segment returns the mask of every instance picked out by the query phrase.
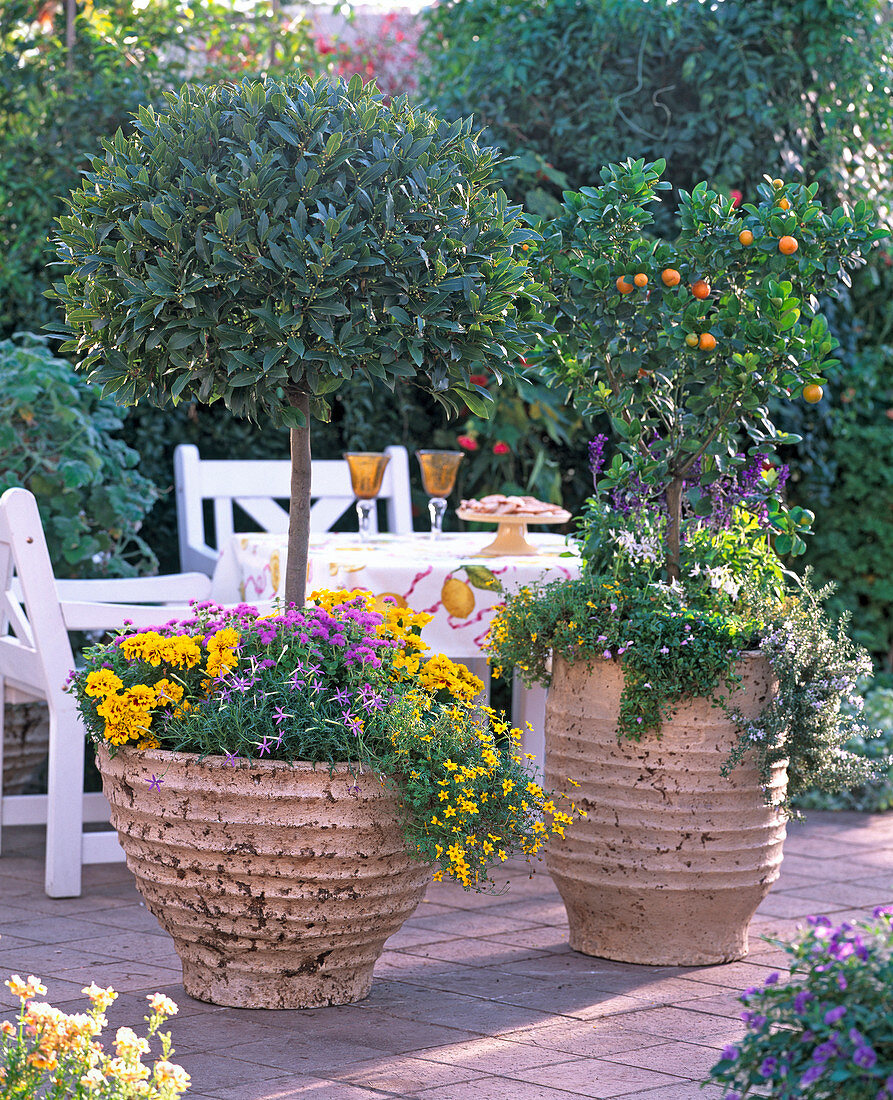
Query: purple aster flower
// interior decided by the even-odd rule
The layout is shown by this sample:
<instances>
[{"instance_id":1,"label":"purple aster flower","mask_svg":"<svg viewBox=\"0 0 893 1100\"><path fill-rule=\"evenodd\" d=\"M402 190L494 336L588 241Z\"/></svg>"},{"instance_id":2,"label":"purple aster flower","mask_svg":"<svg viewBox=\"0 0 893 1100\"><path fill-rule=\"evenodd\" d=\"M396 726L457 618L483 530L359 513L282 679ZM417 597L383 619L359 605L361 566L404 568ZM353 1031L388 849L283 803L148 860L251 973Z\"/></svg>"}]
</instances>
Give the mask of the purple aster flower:
<instances>
[{"instance_id":1,"label":"purple aster flower","mask_svg":"<svg viewBox=\"0 0 893 1100\"><path fill-rule=\"evenodd\" d=\"M877 1062L877 1054L871 1046L867 1045L862 1045L856 1049L853 1055L853 1063L861 1068L870 1069L874 1067Z\"/></svg>"},{"instance_id":2,"label":"purple aster flower","mask_svg":"<svg viewBox=\"0 0 893 1100\"><path fill-rule=\"evenodd\" d=\"M846 1013L846 1007L842 1005L839 1005L827 1011L824 1015L823 1019L825 1024L830 1026L841 1020Z\"/></svg>"},{"instance_id":3,"label":"purple aster flower","mask_svg":"<svg viewBox=\"0 0 893 1100\"><path fill-rule=\"evenodd\" d=\"M812 1057L813 1062L823 1063L836 1056L837 1052L837 1046L832 1037L832 1039L818 1045L813 1052Z\"/></svg>"},{"instance_id":4,"label":"purple aster flower","mask_svg":"<svg viewBox=\"0 0 893 1100\"><path fill-rule=\"evenodd\" d=\"M778 972L772 972L766 977L764 985L772 985L778 982L780 976Z\"/></svg>"},{"instance_id":5,"label":"purple aster flower","mask_svg":"<svg viewBox=\"0 0 893 1100\"><path fill-rule=\"evenodd\" d=\"M764 1059L759 1068L759 1073L761 1077L768 1079L774 1076L777 1068L777 1060L774 1056L769 1056Z\"/></svg>"},{"instance_id":6,"label":"purple aster flower","mask_svg":"<svg viewBox=\"0 0 893 1100\"><path fill-rule=\"evenodd\" d=\"M802 990L796 994L794 1001L794 1009L799 1014L803 1013L807 1004L813 999L813 995L810 991Z\"/></svg>"},{"instance_id":7,"label":"purple aster flower","mask_svg":"<svg viewBox=\"0 0 893 1100\"><path fill-rule=\"evenodd\" d=\"M824 1069L824 1065L812 1065L806 1069L800 1078L799 1082L800 1086L805 1086L812 1083L822 1076Z\"/></svg>"},{"instance_id":8,"label":"purple aster flower","mask_svg":"<svg viewBox=\"0 0 893 1100\"><path fill-rule=\"evenodd\" d=\"M732 1044L727 1044L723 1049L721 1055L722 1059L732 1061L736 1061L739 1056L739 1051L738 1047Z\"/></svg>"}]
</instances>

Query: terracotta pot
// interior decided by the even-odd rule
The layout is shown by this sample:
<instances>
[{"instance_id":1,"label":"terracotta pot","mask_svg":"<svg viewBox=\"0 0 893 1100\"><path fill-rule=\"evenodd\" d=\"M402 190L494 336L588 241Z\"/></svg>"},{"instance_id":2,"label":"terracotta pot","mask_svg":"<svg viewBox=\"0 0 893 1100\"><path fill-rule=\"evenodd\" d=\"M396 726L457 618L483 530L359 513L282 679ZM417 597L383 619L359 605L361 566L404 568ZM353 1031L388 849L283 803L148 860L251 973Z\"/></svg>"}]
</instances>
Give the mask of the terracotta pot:
<instances>
[{"instance_id":1,"label":"terracotta pot","mask_svg":"<svg viewBox=\"0 0 893 1100\"><path fill-rule=\"evenodd\" d=\"M46 702L35 701L26 703L5 703L3 717L3 753L2 790L5 795L21 794L35 769L47 758L49 746L49 714Z\"/></svg>"},{"instance_id":2,"label":"terracotta pot","mask_svg":"<svg viewBox=\"0 0 893 1100\"><path fill-rule=\"evenodd\" d=\"M420 903L431 868L410 858L399 823L400 801L372 772L355 777L346 765L329 766L269 761L228 765L226 756L200 758L194 754L120 749L113 759L101 748L96 755L115 828L146 905L173 939L181 961L185 991L196 999L233 1007L300 1008L356 1002L369 994L374 965L385 943Z\"/></svg>"},{"instance_id":3,"label":"terracotta pot","mask_svg":"<svg viewBox=\"0 0 893 1100\"><path fill-rule=\"evenodd\" d=\"M547 700L545 739L545 786L569 791L568 777L581 783L574 795L588 816L567 829L567 842L550 846L545 860L567 908L571 947L583 953L627 962L660 965L690 965L725 962L747 955L749 920L779 874L785 830L784 817L765 803L756 766L745 760L725 779L719 772L737 738L737 731L721 710L700 697L685 701L664 725L660 738L645 735L641 742L617 739L616 727L624 676L616 661L569 664L558 658ZM746 717L757 717L775 688L768 662L759 654L744 655L738 670L744 681L731 700ZM780 764L771 775L773 798L782 794L787 783L786 767Z\"/></svg>"}]
</instances>

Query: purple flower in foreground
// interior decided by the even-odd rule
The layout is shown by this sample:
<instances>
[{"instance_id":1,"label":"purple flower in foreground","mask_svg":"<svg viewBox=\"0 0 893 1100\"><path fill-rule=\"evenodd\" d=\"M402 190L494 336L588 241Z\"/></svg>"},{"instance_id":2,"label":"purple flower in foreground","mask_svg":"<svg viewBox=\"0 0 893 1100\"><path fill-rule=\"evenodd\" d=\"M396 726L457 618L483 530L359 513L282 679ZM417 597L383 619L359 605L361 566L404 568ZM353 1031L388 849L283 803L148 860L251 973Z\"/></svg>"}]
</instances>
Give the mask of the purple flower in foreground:
<instances>
[{"instance_id":1,"label":"purple flower in foreground","mask_svg":"<svg viewBox=\"0 0 893 1100\"><path fill-rule=\"evenodd\" d=\"M721 1057L726 1060L733 1061L737 1060L739 1056L739 1052L738 1047L732 1044L727 1044L722 1051Z\"/></svg>"},{"instance_id":2,"label":"purple flower in foreground","mask_svg":"<svg viewBox=\"0 0 893 1100\"><path fill-rule=\"evenodd\" d=\"M288 714L280 707L274 707L274 720L278 728L284 720L294 717L292 715Z\"/></svg>"},{"instance_id":3,"label":"purple flower in foreground","mask_svg":"<svg viewBox=\"0 0 893 1100\"><path fill-rule=\"evenodd\" d=\"M810 1084L822 1076L824 1069L824 1065L814 1065L807 1068L800 1078L799 1085L805 1086Z\"/></svg>"},{"instance_id":4,"label":"purple flower in foreground","mask_svg":"<svg viewBox=\"0 0 893 1100\"><path fill-rule=\"evenodd\" d=\"M778 972L774 971L767 976L764 984L768 986L774 984L778 982L780 976Z\"/></svg>"},{"instance_id":5,"label":"purple flower in foreground","mask_svg":"<svg viewBox=\"0 0 893 1100\"><path fill-rule=\"evenodd\" d=\"M824 1015L823 1019L825 1024L830 1026L838 1022L846 1013L846 1007L842 1005L839 1005L827 1011Z\"/></svg>"},{"instance_id":6,"label":"purple flower in foreground","mask_svg":"<svg viewBox=\"0 0 893 1100\"><path fill-rule=\"evenodd\" d=\"M853 1055L853 1063L861 1068L869 1069L874 1067L877 1062L877 1054L871 1046L867 1045L862 1045L856 1049Z\"/></svg>"},{"instance_id":7,"label":"purple flower in foreground","mask_svg":"<svg viewBox=\"0 0 893 1100\"><path fill-rule=\"evenodd\" d=\"M270 740L265 736L260 743L256 743L256 747L258 748L258 754L261 756L265 754L269 754L270 750L273 746L273 741Z\"/></svg>"},{"instance_id":8,"label":"purple flower in foreground","mask_svg":"<svg viewBox=\"0 0 893 1100\"><path fill-rule=\"evenodd\" d=\"M805 1010L806 1006L813 998L813 995L810 991L802 990L795 995L794 1004L794 1009L798 1014L802 1014Z\"/></svg>"},{"instance_id":9,"label":"purple flower in foreground","mask_svg":"<svg viewBox=\"0 0 893 1100\"><path fill-rule=\"evenodd\" d=\"M759 1072L760 1076L766 1079L773 1077L776 1071L778 1063L776 1058L772 1056L769 1056L764 1059L759 1068Z\"/></svg>"}]
</instances>

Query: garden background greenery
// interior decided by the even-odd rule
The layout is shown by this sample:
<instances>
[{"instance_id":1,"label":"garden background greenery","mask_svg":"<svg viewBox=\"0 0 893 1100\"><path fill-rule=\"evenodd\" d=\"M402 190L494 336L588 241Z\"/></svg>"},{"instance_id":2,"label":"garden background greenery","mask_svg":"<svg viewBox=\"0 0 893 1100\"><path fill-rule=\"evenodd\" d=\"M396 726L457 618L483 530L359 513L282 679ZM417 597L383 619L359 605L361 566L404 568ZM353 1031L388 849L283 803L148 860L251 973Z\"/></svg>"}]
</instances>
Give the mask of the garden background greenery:
<instances>
[{"instance_id":1,"label":"garden background greenery","mask_svg":"<svg viewBox=\"0 0 893 1100\"><path fill-rule=\"evenodd\" d=\"M14 412L0 439L0 489L22 481L22 453L43 462L44 483L32 481L45 515L56 499L67 540L56 552L56 568L74 575L91 571L98 543L111 573L143 568L153 552L163 569L176 570L176 523L171 488L173 447L195 441L205 457L287 457L288 432L259 429L219 408L188 404L167 412L145 407L104 413L92 460L68 462L49 493L45 460L59 423L58 407L40 399L34 377L59 380L66 369L55 347L12 335L39 332L57 320L55 303L43 295L54 279L49 233L90 154L143 103L159 103L164 88L273 71L378 76L386 93L407 87L418 101L450 117L473 115L477 127L509 157L502 169L507 193L535 214L556 213L563 189L592 185L602 164L627 158L667 159L667 177L686 190L700 180L749 202L765 173L792 182L817 180L826 206L866 198L890 226L893 59L893 13L883 0L721 0L712 4L686 0L450 0L422 13L420 49L404 48L406 22L382 20L380 35L347 45L320 34L307 19L273 0L257 0L247 18L223 0L143 0L4 0L0 14L0 318L2 401ZM893 253L884 241L838 299L822 304L841 347L822 403L786 402L777 412L781 426L804 437L781 457L790 467L789 500L817 513L808 551L791 566L813 565L817 581L836 582L835 608L853 611L852 632L893 684L893 546L888 536L893 508ZM585 444L602 425L585 420L540 380L532 362L517 380L489 385L496 404L489 420L469 414L449 424L436 404L414 387L398 387L394 402L380 402L362 382L335 398L331 421L314 431L314 456L337 457L344 449L380 449L389 442L465 449L460 495L524 490L576 511L592 487ZM135 452L125 459L158 486L159 500L135 477L117 489L117 516L108 507L115 466L100 456L111 438ZM893 732L893 692L875 691L868 712ZM96 397L72 371L66 381L91 416ZM891 786L849 801L849 805L893 806ZM656 232L674 238L673 201ZM103 499L104 512L91 517L89 502ZM70 522L86 510L87 526Z\"/></svg>"}]
</instances>

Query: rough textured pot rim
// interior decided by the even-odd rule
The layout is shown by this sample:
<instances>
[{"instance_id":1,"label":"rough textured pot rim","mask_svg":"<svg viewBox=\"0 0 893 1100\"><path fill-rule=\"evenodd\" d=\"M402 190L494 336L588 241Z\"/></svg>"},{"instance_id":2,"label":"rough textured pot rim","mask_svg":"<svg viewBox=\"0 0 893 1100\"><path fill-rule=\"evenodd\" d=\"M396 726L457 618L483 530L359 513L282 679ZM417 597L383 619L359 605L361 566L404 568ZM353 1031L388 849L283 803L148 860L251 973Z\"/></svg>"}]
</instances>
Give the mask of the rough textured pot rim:
<instances>
[{"instance_id":1,"label":"rough textured pot rim","mask_svg":"<svg viewBox=\"0 0 893 1100\"><path fill-rule=\"evenodd\" d=\"M272 758L252 758L237 756L237 767L263 768L272 771L282 771L325 772L332 775L338 775L362 773L379 775L386 779L392 778L366 764L341 761L331 763L327 761L313 762L301 759L290 761ZM205 754L155 748L139 748L135 745L116 746L115 754L110 753L108 742L97 743L97 749L111 758L122 753L126 754L135 753L142 759L179 764L218 764L229 768L233 767L229 755Z\"/></svg>"}]
</instances>

